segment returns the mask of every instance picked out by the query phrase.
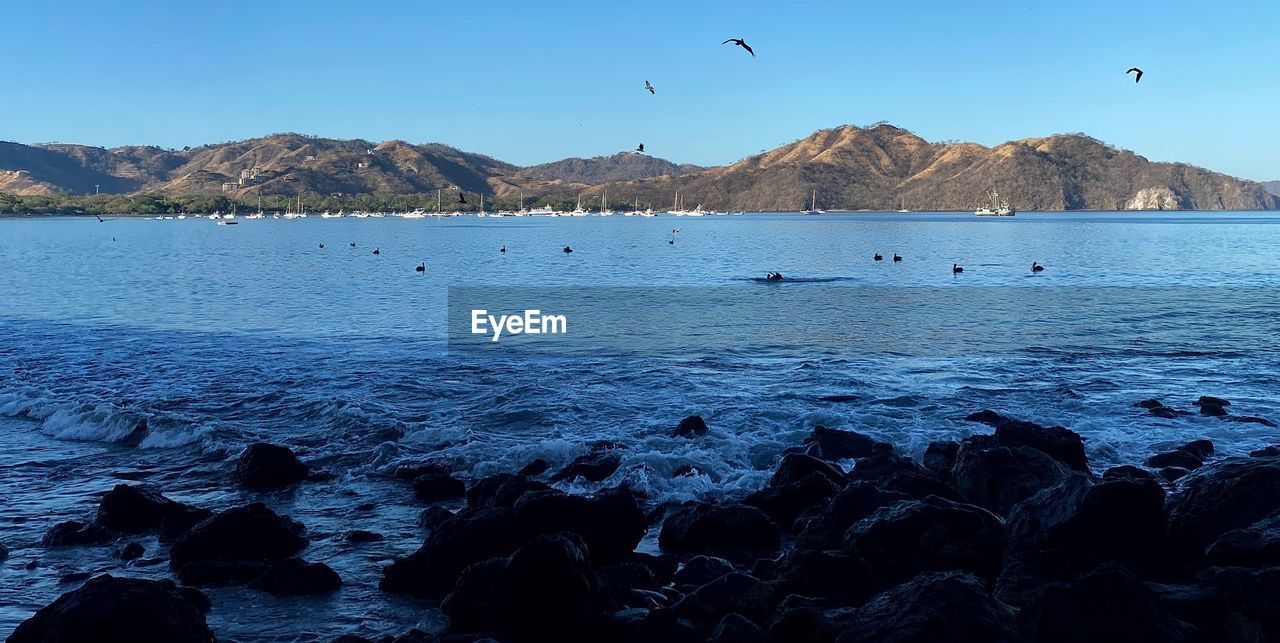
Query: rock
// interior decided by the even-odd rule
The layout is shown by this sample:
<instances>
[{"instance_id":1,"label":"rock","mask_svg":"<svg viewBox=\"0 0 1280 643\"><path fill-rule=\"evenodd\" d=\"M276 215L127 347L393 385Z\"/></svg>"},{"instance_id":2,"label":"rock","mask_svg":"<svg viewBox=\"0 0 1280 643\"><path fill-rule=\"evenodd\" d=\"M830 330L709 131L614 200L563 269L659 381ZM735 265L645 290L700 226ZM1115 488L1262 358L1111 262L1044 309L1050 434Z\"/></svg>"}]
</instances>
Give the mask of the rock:
<instances>
[{"instance_id":1,"label":"rock","mask_svg":"<svg viewBox=\"0 0 1280 643\"><path fill-rule=\"evenodd\" d=\"M1131 465L1121 465L1107 469L1102 476L1103 481L1122 480L1147 480L1158 481L1156 477L1147 470Z\"/></svg>"},{"instance_id":2,"label":"rock","mask_svg":"<svg viewBox=\"0 0 1280 643\"><path fill-rule=\"evenodd\" d=\"M763 512L756 508L740 504L712 504L700 502L692 502L676 509L667 516L663 523L659 537L659 545L663 550L676 553L712 553L742 551L759 552L776 551L780 546L780 529Z\"/></svg>"},{"instance_id":3,"label":"rock","mask_svg":"<svg viewBox=\"0 0 1280 643\"><path fill-rule=\"evenodd\" d=\"M1210 440L1204 439L1191 441L1180 448L1198 457L1203 461L1207 459L1215 453L1215 449L1214 445Z\"/></svg>"},{"instance_id":4,"label":"rock","mask_svg":"<svg viewBox=\"0 0 1280 643\"><path fill-rule=\"evenodd\" d=\"M772 586L744 573L732 572L694 590L679 600L671 609L676 616L699 622L715 622L731 613L737 613L757 623L767 621L780 598Z\"/></svg>"},{"instance_id":5,"label":"rock","mask_svg":"<svg viewBox=\"0 0 1280 643\"><path fill-rule=\"evenodd\" d=\"M1228 415L1228 413L1223 406L1212 404L1202 404L1200 407L1200 414L1206 416L1222 417Z\"/></svg>"},{"instance_id":6,"label":"rock","mask_svg":"<svg viewBox=\"0 0 1280 643\"><path fill-rule=\"evenodd\" d=\"M87 524L73 520L58 523L43 536L41 544L47 547L55 547L100 544L110 541L111 535L105 528L93 523Z\"/></svg>"},{"instance_id":7,"label":"rock","mask_svg":"<svg viewBox=\"0 0 1280 643\"><path fill-rule=\"evenodd\" d=\"M818 425L805 440L805 445L816 444L820 450L822 459L834 461L867 457L878 454L889 453L893 450L892 445L877 441L865 435L856 432L833 429Z\"/></svg>"},{"instance_id":8,"label":"rock","mask_svg":"<svg viewBox=\"0 0 1280 643\"><path fill-rule=\"evenodd\" d=\"M967 445L960 452L953 468L952 484L967 501L1000 515L1006 515L1015 505L1042 490L1056 485L1071 476L1071 470L1042 451L1025 446L1017 447L974 448Z\"/></svg>"},{"instance_id":9,"label":"rock","mask_svg":"<svg viewBox=\"0 0 1280 643\"><path fill-rule=\"evenodd\" d=\"M384 535L375 532L358 529L347 532L344 537L345 541L353 543L365 543L378 542L384 540Z\"/></svg>"},{"instance_id":10,"label":"rock","mask_svg":"<svg viewBox=\"0 0 1280 643\"><path fill-rule=\"evenodd\" d=\"M856 613L854 609L836 607L815 599L793 595L785 598L779 606L767 630L767 640L773 643L790 643L800 641L808 643L834 643L844 630L849 628Z\"/></svg>"},{"instance_id":11,"label":"rock","mask_svg":"<svg viewBox=\"0 0 1280 643\"><path fill-rule=\"evenodd\" d=\"M621 455L611 451L603 451L585 454L577 458L550 478L552 482L572 481L581 478L589 482L600 482L611 476L617 470L621 463Z\"/></svg>"},{"instance_id":12,"label":"rock","mask_svg":"<svg viewBox=\"0 0 1280 643\"><path fill-rule=\"evenodd\" d=\"M927 471L943 480L950 480L953 467L957 459L961 445L955 441L932 441L927 447L922 459L922 464Z\"/></svg>"},{"instance_id":13,"label":"rock","mask_svg":"<svg viewBox=\"0 0 1280 643\"><path fill-rule=\"evenodd\" d=\"M523 476L513 474L501 473L475 481L467 492L467 502L469 506L476 509L487 508L505 508L510 509L524 493L532 491L544 491L552 489L543 482L531 480Z\"/></svg>"},{"instance_id":14,"label":"rock","mask_svg":"<svg viewBox=\"0 0 1280 643\"><path fill-rule=\"evenodd\" d=\"M421 528L431 530L438 528L442 524L454 516L454 513L443 507L439 506L433 506L425 509L421 512L416 520L416 525Z\"/></svg>"},{"instance_id":15,"label":"rock","mask_svg":"<svg viewBox=\"0 0 1280 643\"><path fill-rule=\"evenodd\" d=\"M582 540L571 534L541 535L513 553L509 559L494 559L467 568L459 577L456 587L442 602L441 609L449 617L451 630L461 632L492 632L517 640L578 640L583 638L593 613L591 598L595 587L595 578L588 562L588 554Z\"/></svg>"},{"instance_id":16,"label":"rock","mask_svg":"<svg viewBox=\"0 0 1280 643\"><path fill-rule=\"evenodd\" d=\"M779 485L773 484L750 494L742 503L761 509L777 524L789 527L801 513L818 504L823 504L840 490L840 486L832 481L823 473L813 472L803 479Z\"/></svg>"},{"instance_id":17,"label":"rock","mask_svg":"<svg viewBox=\"0 0 1280 643\"><path fill-rule=\"evenodd\" d=\"M550 463L543 459L537 458L527 464L518 471L517 475L529 477L535 477L541 475L550 469Z\"/></svg>"},{"instance_id":18,"label":"rock","mask_svg":"<svg viewBox=\"0 0 1280 643\"><path fill-rule=\"evenodd\" d=\"M1123 210L1143 210L1176 211L1184 208L1184 202L1187 207L1191 207L1191 203L1185 203L1183 199L1168 186L1153 186L1137 190L1133 197L1125 201Z\"/></svg>"},{"instance_id":19,"label":"rock","mask_svg":"<svg viewBox=\"0 0 1280 643\"><path fill-rule=\"evenodd\" d=\"M409 556L398 559L384 569L380 587L385 591L410 594L430 598L440 598L450 591L459 575L468 565L508 555L528 540L528 534L523 531L512 510L499 508L461 510L430 533L421 548Z\"/></svg>"},{"instance_id":20,"label":"rock","mask_svg":"<svg viewBox=\"0 0 1280 643\"><path fill-rule=\"evenodd\" d=\"M1169 508L1170 536L1186 555L1198 558L1207 547L1228 531L1247 527L1280 509L1280 459L1268 458L1229 458L1204 466L1181 481L1181 491L1173 500Z\"/></svg>"},{"instance_id":21,"label":"rock","mask_svg":"<svg viewBox=\"0 0 1280 643\"><path fill-rule=\"evenodd\" d=\"M1163 408L1165 405L1159 399L1151 398L1149 399L1143 400L1134 404L1134 406L1138 408L1149 409Z\"/></svg>"},{"instance_id":22,"label":"rock","mask_svg":"<svg viewBox=\"0 0 1280 643\"><path fill-rule=\"evenodd\" d=\"M880 508L851 527L845 536L845 548L868 561L877 576L891 580L906 580L922 572L964 570L992 581L999 575L1003 562L1005 539L1004 525L998 517L979 507L961 504L935 497L920 500L899 501Z\"/></svg>"},{"instance_id":23,"label":"rock","mask_svg":"<svg viewBox=\"0 0 1280 643\"><path fill-rule=\"evenodd\" d=\"M1164 419L1173 419L1178 417L1191 415L1190 412L1168 407L1156 407L1148 410L1148 414L1157 417Z\"/></svg>"},{"instance_id":24,"label":"rock","mask_svg":"<svg viewBox=\"0 0 1280 643\"><path fill-rule=\"evenodd\" d=\"M1174 467L1170 466L1164 468L1159 471L1159 475L1168 482L1174 482L1190 474L1190 470L1180 467Z\"/></svg>"},{"instance_id":25,"label":"rock","mask_svg":"<svg viewBox=\"0 0 1280 643\"><path fill-rule=\"evenodd\" d=\"M78 583L88 579L93 575L89 572L73 572L60 576L59 581L60 584L69 584Z\"/></svg>"},{"instance_id":26,"label":"rock","mask_svg":"<svg viewBox=\"0 0 1280 643\"><path fill-rule=\"evenodd\" d=\"M1278 425L1274 422L1267 419L1255 416L1229 416L1231 417L1225 418L1236 422L1258 424L1269 427L1274 428Z\"/></svg>"},{"instance_id":27,"label":"rock","mask_svg":"<svg viewBox=\"0 0 1280 643\"><path fill-rule=\"evenodd\" d=\"M732 613L727 615L720 621L707 639L708 643L766 643L766 634L759 626L749 620L744 616L736 613Z\"/></svg>"},{"instance_id":28,"label":"rock","mask_svg":"<svg viewBox=\"0 0 1280 643\"><path fill-rule=\"evenodd\" d=\"M1263 569L1249 569L1237 567L1211 569L1210 579L1214 586L1222 592L1227 614L1225 627L1227 634L1223 639L1229 641L1271 642L1277 640L1277 634L1280 630L1280 618L1277 614L1276 606L1280 601L1280 567L1271 567Z\"/></svg>"},{"instance_id":29,"label":"rock","mask_svg":"<svg viewBox=\"0 0 1280 643\"><path fill-rule=\"evenodd\" d=\"M265 573L270 563L259 561L224 560L196 560L183 565L177 572L178 580L185 585L203 587L246 584Z\"/></svg>"},{"instance_id":30,"label":"rock","mask_svg":"<svg viewBox=\"0 0 1280 643\"><path fill-rule=\"evenodd\" d=\"M1158 602L1154 593L1122 566L1108 565L1068 582L1049 585L1019 614L1019 623L1023 634L1028 640L1090 643L1147 641L1176 643L1193 641L1195 632L1192 626L1176 618Z\"/></svg>"},{"instance_id":31,"label":"rock","mask_svg":"<svg viewBox=\"0 0 1280 643\"><path fill-rule=\"evenodd\" d=\"M845 476L850 481L863 481L870 482L883 489L885 481L895 474L909 474L928 477L929 473L920 465L909 458L886 452L879 452L856 460L853 468Z\"/></svg>"},{"instance_id":32,"label":"rock","mask_svg":"<svg viewBox=\"0 0 1280 643\"><path fill-rule=\"evenodd\" d=\"M294 453L287 447L265 443L255 443L246 448L241 454L235 468L234 477L238 484L246 488L256 490L267 490L283 488L302 481L308 476L309 468L298 460Z\"/></svg>"},{"instance_id":33,"label":"rock","mask_svg":"<svg viewBox=\"0 0 1280 643\"><path fill-rule=\"evenodd\" d=\"M1053 488L1044 490L1014 508L1008 519L1010 549L1046 568L1060 573L1086 571L1108 561L1117 561L1140 570L1160 560L1165 549L1164 541L1167 525L1164 510L1164 491L1160 484L1151 479L1117 479L1094 484L1082 475L1075 475Z\"/></svg>"},{"instance_id":34,"label":"rock","mask_svg":"<svg viewBox=\"0 0 1280 643\"><path fill-rule=\"evenodd\" d=\"M145 552L144 546L136 542L129 542L121 548L118 554L121 559L125 561L130 561L141 557Z\"/></svg>"},{"instance_id":35,"label":"rock","mask_svg":"<svg viewBox=\"0 0 1280 643\"><path fill-rule=\"evenodd\" d=\"M819 396L818 401L841 403L856 402L860 399L858 396L849 394L835 394L831 395Z\"/></svg>"},{"instance_id":36,"label":"rock","mask_svg":"<svg viewBox=\"0 0 1280 643\"><path fill-rule=\"evenodd\" d=\"M192 602L190 592L182 592L170 581L156 581L103 575L91 579L82 586L63 595L18 626L7 639L7 643L76 643L84 641L128 641L132 643L214 643L215 637L207 625L201 606Z\"/></svg>"},{"instance_id":37,"label":"rock","mask_svg":"<svg viewBox=\"0 0 1280 643\"><path fill-rule=\"evenodd\" d=\"M553 490L527 493L514 504L515 518L522 523L522 529L530 534L548 534L568 532L578 535L584 541L593 563L600 564L622 560L629 557L647 531L647 522L644 514L632 493L625 489L610 489L591 496L576 496Z\"/></svg>"},{"instance_id":38,"label":"rock","mask_svg":"<svg viewBox=\"0 0 1280 643\"><path fill-rule=\"evenodd\" d=\"M1144 461L1145 466L1156 468L1177 467L1190 471L1199 468L1203 463L1203 458L1182 448L1178 448L1151 456Z\"/></svg>"},{"instance_id":39,"label":"rock","mask_svg":"<svg viewBox=\"0 0 1280 643\"><path fill-rule=\"evenodd\" d=\"M962 571L922 574L873 598L859 610L849 626L838 639L839 643L891 643L951 641L955 642L976 641L992 642L1013 640L1015 631L1011 610L995 600L981 580Z\"/></svg>"},{"instance_id":40,"label":"rock","mask_svg":"<svg viewBox=\"0 0 1280 643\"><path fill-rule=\"evenodd\" d=\"M1276 512L1265 518L1254 523L1247 527L1226 532L1208 549L1206 556L1210 564L1218 566L1268 567L1280 565L1280 512Z\"/></svg>"},{"instance_id":41,"label":"rock","mask_svg":"<svg viewBox=\"0 0 1280 643\"><path fill-rule=\"evenodd\" d=\"M874 594L876 588L870 564L863 559L845 552L825 550L797 549L788 553L777 564L778 569L772 582L782 594L793 594L831 600L843 605L860 605Z\"/></svg>"},{"instance_id":42,"label":"rock","mask_svg":"<svg viewBox=\"0 0 1280 643\"><path fill-rule=\"evenodd\" d=\"M1254 450L1249 453L1249 457L1254 458L1271 458L1280 457L1280 445L1271 445L1260 449Z\"/></svg>"},{"instance_id":43,"label":"rock","mask_svg":"<svg viewBox=\"0 0 1280 643\"><path fill-rule=\"evenodd\" d=\"M845 476L842 470L823 460L807 455L799 453L787 453L782 459L770 482L770 486L782 486L802 480L812 474L819 474L834 484L843 485Z\"/></svg>"},{"instance_id":44,"label":"rock","mask_svg":"<svg viewBox=\"0 0 1280 643\"><path fill-rule=\"evenodd\" d=\"M966 417L966 420L985 423L995 428L994 440L996 445L1008 447L1026 446L1042 451L1076 471L1089 472L1082 438L1074 432L1062 426L1046 427L1030 422L1008 418L989 410L985 410ZM965 441L972 444L973 437Z\"/></svg>"},{"instance_id":45,"label":"rock","mask_svg":"<svg viewBox=\"0 0 1280 643\"><path fill-rule=\"evenodd\" d=\"M438 460L429 460L427 461L401 464L396 467L392 475L393 479L410 482L423 475L431 474L449 476L453 473L452 467L446 463Z\"/></svg>"},{"instance_id":46,"label":"rock","mask_svg":"<svg viewBox=\"0 0 1280 643\"><path fill-rule=\"evenodd\" d=\"M465 485L462 481L447 474L435 473L425 473L413 479L412 484L415 498L424 502L434 502L461 498L466 496L466 490Z\"/></svg>"},{"instance_id":47,"label":"rock","mask_svg":"<svg viewBox=\"0 0 1280 643\"><path fill-rule=\"evenodd\" d=\"M826 506L807 519L801 519L802 525L796 539L796 547L821 550L843 548L844 533L853 525L881 507L910 498L905 494L878 489L872 483L859 481L849 484L832 498Z\"/></svg>"},{"instance_id":48,"label":"rock","mask_svg":"<svg viewBox=\"0 0 1280 643\"><path fill-rule=\"evenodd\" d=\"M0 543L0 562L2 562L8 558L9 554L9 549Z\"/></svg>"},{"instance_id":49,"label":"rock","mask_svg":"<svg viewBox=\"0 0 1280 643\"><path fill-rule=\"evenodd\" d=\"M694 415L686 417L680 421L673 433L673 437L687 437L685 438L699 437L705 435L709 430L704 420L701 416Z\"/></svg>"},{"instance_id":50,"label":"rock","mask_svg":"<svg viewBox=\"0 0 1280 643\"><path fill-rule=\"evenodd\" d=\"M1197 406L1204 406L1206 405L1223 407L1231 405L1231 402L1225 399L1211 396L1200 396L1193 404Z\"/></svg>"},{"instance_id":51,"label":"rock","mask_svg":"<svg viewBox=\"0 0 1280 643\"><path fill-rule=\"evenodd\" d=\"M210 511L174 501L166 497L155 487L148 485L131 485L119 484L104 495L100 502L95 522L112 531L134 533L158 529L167 524L169 531L180 532L211 515Z\"/></svg>"},{"instance_id":52,"label":"rock","mask_svg":"<svg viewBox=\"0 0 1280 643\"><path fill-rule=\"evenodd\" d=\"M260 502L225 510L197 524L175 541L170 550L170 565L175 570L181 570L187 563L210 560L270 562L291 556L308 545L309 541L302 536L303 526L295 521L277 514Z\"/></svg>"},{"instance_id":53,"label":"rock","mask_svg":"<svg viewBox=\"0 0 1280 643\"><path fill-rule=\"evenodd\" d=\"M273 562L262 575L248 583L249 588L270 593L279 596L314 595L330 593L338 590L341 586L341 579L330 567L322 563L311 563L298 558L289 558Z\"/></svg>"},{"instance_id":54,"label":"rock","mask_svg":"<svg viewBox=\"0 0 1280 643\"><path fill-rule=\"evenodd\" d=\"M676 572L674 576L675 582L681 585L696 586L704 585L734 571L733 565L727 561L721 558L702 555L697 555L686 561Z\"/></svg>"}]
</instances>

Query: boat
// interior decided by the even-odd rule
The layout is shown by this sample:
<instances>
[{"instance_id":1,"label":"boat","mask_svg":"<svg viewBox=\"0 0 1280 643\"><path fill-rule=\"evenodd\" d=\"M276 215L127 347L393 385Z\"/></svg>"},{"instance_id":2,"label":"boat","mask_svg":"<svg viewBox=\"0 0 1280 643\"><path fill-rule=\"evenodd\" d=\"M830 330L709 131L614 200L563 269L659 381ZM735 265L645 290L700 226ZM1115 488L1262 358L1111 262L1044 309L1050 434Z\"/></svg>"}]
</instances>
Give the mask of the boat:
<instances>
[{"instance_id":1,"label":"boat","mask_svg":"<svg viewBox=\"0 0 1280 643\"><path fill-rule=\"evenodd\" d=\"M577 205L574 210L567 214L570 216L577 217L583 217L588 216L589 212L583 209L581 205L581 194L580 194L577 201Z\"/></svg>"},{"instance_id":2,"label":"boat","mask_svg":"<svg viewBox=\"0 0 1280 643\"><path fill-rule=\"evenodd\" d=\"M601 210L599 215L603 217L611 216L614 212L608 208L607 194L607 190L602 193L601 202Z\"/></svg>"},{"instance_id":3,"label":"boat","mask_svg":"<svg viewBox=\"0 0 1280 643\"><path fill-rule=\"evenodd\" d=\"M676 216L684 216L690 213L689 211L684 209L680 195L679 195L678 190L675 194L673 204L673 208L666 213Z\"/></svg>"},{"instance_id":4,"label":"boat","mask_svg":"<svg viewBox=\"0 0 1280 643\"><path fill-rule=\"evenodd\" d=\"M901 213L908 213L912 211L908 209L907 209L905 205L905 197L906 196L902 197L902 203L901 208L896 212Z\"/></svg>"},{"instance_id":5,"label":"boat","mask_svg":"<svg viewBox=\"0 0 1280 643\"><path fill-rule=\"evenodd\" d=\"M801 211L801 214L808 215L814 215L825 214L825 210L818 209L816 206L816 189L813 191L811 205L810 209Z\"/></svg>"},{"instance_id":6,"label":"boat","mask_svg":"<svg viewBox=\"0 0 1280 643\"><path fill-rule=\"evenodd\" d=\"M222 226L233 225L238 225L239 223L238 221L228 220L220 220L216 222L216 225Z\"/></svg>"},{"instance_id":7,"label":"boat","mask_svg":"<svg viewBox=\"0 0 1280 643\"><path fill-rule=\"evenodd\" d=\"M1000 196L996 190L992 189L987 194L989 203L975 210L975 216L1013 216L1017 213L1009 204L1006 200L1002 200Z\"/></svg>"},{"instance_id":8,"label":"boat","mask_svg":"<svg viewBox=\"0 0 1280 643\"><path fill-rule=\"evenodd\" d=\"M529 216L542 216L555 217L560 216L560 212L549 206L543 206L531 209L525 213Z\"/></svg>"}]
</instances>

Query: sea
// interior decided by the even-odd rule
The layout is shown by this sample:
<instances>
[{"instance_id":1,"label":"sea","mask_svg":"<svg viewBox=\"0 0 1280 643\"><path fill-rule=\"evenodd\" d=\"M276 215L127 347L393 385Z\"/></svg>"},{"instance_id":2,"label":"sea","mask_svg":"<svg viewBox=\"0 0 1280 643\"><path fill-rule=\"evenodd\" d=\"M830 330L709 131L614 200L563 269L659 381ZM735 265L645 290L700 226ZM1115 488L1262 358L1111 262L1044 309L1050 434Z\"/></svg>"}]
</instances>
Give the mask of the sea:
<instances>
[{"instance_id":1,"label":"sea","mask_svg":"<svg viewBox=\"0 0 1280 643\"><path fill-rule=\"evenodd\" d=\"M39 539L56 521L91 518L100 495L118 483L145 482L182 501L218 510L257 499L305 524L311 544L302 556L331 565L345 581L340 592L324 597L278 598L241 588L212 588L209 622L221 641L327 641L343 633L376 636L445 625L435 604L380 593L381 567L422 545L418 503L408 485L389 476L401 463L447 461L467 480L517 469L537 457L561 467L601 440L622 444L623 466L604 483L562 483L578 494L626 482L656 504L743 496L766 483L781 454L819 425L861 431L918 457L929 442L990 431L963 418L983 408L1082 434L1094 470L1130 463L1191 439L1210 438L1221 457L1280 442L1271 426L1197 415L1192 402L1202 394L1228 398L1232 414L1280 420L1280 213L1071 212L984 218L958 213L747 214L740 216L243 219L231 227L204 218L0 218L0 542L10 553L0 564L0 636L76 584L63 578L77 572L170 579L167 564L125 564L109 546L43 548ZM229 477L239 451L256 440L288 445L322 475L291 490L262 494L238 490ZM474 312L497 316L535 311L565 318L563 333L476 334ZM1171 419L1151 417L1133 403L1153 397L1193 413ZM705 417L710 434L694 439L671 437L675 425L688 414ZM356 527L381 533L385 541L355 545L342 537ZM165 545L152 536L140 539L150 557L163 557ZM697 475L672 476L688 464Z\"/></svg>"}]
</instances>

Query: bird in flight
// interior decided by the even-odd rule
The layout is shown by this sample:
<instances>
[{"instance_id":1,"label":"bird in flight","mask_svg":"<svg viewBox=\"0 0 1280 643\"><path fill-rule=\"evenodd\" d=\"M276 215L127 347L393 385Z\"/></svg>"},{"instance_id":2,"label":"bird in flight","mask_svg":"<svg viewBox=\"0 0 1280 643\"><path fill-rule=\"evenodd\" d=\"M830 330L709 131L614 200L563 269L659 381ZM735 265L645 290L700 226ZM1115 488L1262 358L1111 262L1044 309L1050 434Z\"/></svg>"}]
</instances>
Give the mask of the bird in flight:
<instances>
[{"instance_id":1,"label":"bird in flight","mask_svg":"<svg viewBox=\"0 0 1280 643\"><path fill-rule=\"evenodd\" d=\"M466 204L468 203L465 198L465 193L461 192L459 192L459 198L458 203L461 204Z\"/></svg>"},{"instance_id":2,"label":"bird in flight","mask_svg":"<svg viewBox=\"0 0 1280 643\"><path fill-rule=\"evenodd\" d=\"M645 89L651 93L651 94L655 94L655 90L648 80L646 80L645 83Z\"/></svg>"},{"instance_id":3,"label":"bird in flight","mask_svg":"<svg viewBox=\"0 0 1280 643\"><path fill-rule=\"evenodd\" d=\"M643 143L640 143L637 148L636 153L644 154L643 153L645 152L645 147Z\"/></svg>"},{"instance_id":4,"label":"bird in flight","mask_svg":"<svg viewBox=\"0 0 1280 643\"><path fill-rule=\"evenodd\" d=\"M721 43L723 44L734 43L734 44L743 48L755 58L754 52L750 46L745 43L744 39L735 39L731 38Z\"/></svg>"},{"instance_id":5,"label":"bird in flight","mask_svg":"<svg viewBox=\"0 0 1280 643\"><path fill-rule=\"evenodd\" d=\"M99 215L95 215L99 223L103 223L110 220L104 219L100 216Z\"/></svg>"},{"instance_id":6,"label":"bird in flight","mask_svg":"<svg viewBox=\"0 0 1280 643\"><path fill-rule=\"evenodd\" d=\"M1138 68L1134 67L1127 70L1126 74L1136 72L1135 83L1140 82L1143 75L1143 71Z\"/></svg>"}]
</instances>

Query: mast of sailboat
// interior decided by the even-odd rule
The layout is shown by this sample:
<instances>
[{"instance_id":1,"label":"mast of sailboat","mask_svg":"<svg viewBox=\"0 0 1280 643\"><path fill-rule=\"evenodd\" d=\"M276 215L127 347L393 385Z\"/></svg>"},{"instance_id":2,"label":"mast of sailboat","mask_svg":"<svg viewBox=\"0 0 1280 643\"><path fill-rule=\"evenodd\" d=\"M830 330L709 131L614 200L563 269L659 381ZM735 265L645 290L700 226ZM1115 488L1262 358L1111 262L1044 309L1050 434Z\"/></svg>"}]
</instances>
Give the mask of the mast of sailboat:
<instances>
[{"instance_id":1,"label":"mast of sailboat","mask_svg":"<svg viewBox=\"0 0 1280 643\"><path fill-rule=\"evenodd\" d=\"M814 189L812 196L811 206L811 210L813 211L817 211L816 204L816 189Z\"/></svg>"},{"instance_id":2,"label":"mast of sailboat","mask_svg":"<svg viewBox=\"0 0 1280 643\"><path fill-rule=\"evenodd\" d=\"M260 189L259 193L258 206L258 214L263 214L262 199L262 194Z\"/></svg>"},{"instance_id":3,"label":"mast of sailboat","mask_svg":"<svg viewBox=\"0 0 1280 643\"><path fill-rule=\"evenodd\" d=\"M607 189L605 189L602 194L601 203L601 214L607 212Z\"/></svg>"},{"instance_id":4,"label":"mast of sailboat","mask_svg":"<svg viewBox=\"0 0 1280 643\"><path fill-rule=\"evenodd\" d=\"M441 189L437 189L437 195L436 212L439 213L441 205Z\"/></svg>"}]
</instances>

